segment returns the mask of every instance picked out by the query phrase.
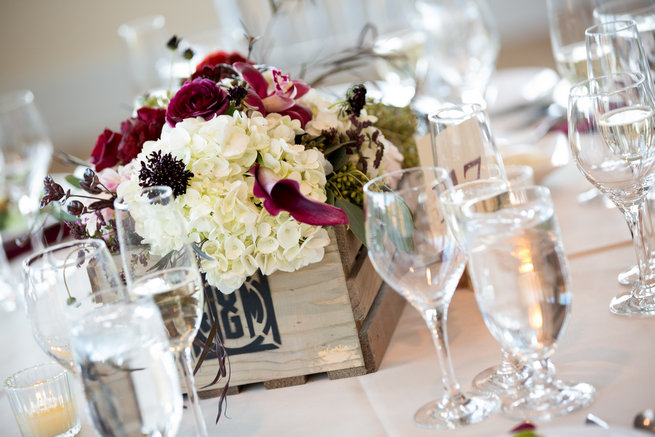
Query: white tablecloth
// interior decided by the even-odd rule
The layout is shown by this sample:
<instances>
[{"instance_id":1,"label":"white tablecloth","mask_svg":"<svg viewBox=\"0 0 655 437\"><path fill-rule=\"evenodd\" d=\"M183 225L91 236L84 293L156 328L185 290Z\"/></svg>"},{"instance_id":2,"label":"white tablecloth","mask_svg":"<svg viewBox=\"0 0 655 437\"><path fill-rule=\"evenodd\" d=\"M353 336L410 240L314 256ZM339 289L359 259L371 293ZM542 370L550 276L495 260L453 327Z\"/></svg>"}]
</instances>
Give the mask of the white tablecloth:
<instances>
[{"instance_id":1,"label":"white tablecloth","mask_svg":"<svg viewBox=\"0 0 655 437\"><path fill-rule=\"evenodd\" d=\"M608 309L609 300L623 288L616 281L617 273L635 261L627 227L618 209L606 209L600 202L584 205L576 204L575 196L590 187L572 166L551 175L545 183L551 187L567 253L569 257L573 283L574 299L569 322L553 358L560 378L591 383L597 388L596 400L588 409L538 425L543 428L566 425L582 425L587 414L591 412L613 426L629 427L638 410L655 407L655 382L653 367L655 360L655 318L623 318L611 315ZM266 391L262 385L253 385L228 398L227 416L214 426L217 400L201 401L211 436L256 436L397 437L438 435L469 436L503 435L518 423L497 415L481 423L453 431L439 432L420 429L413 422L413 415L420 405L443 394L437 357L427 329L414 309L407 306L398 325L380 369L374 373L359 377L330 381L323 375L315 375L304 385ZM461 385L468 390L472 378L481 370L500 361L499 345L486 330L470 290L459 289L451 304L448 326L453 363ZM24 314L20 311L0 315L0 377L48 359L33 340ZM0 396L0 436L12 436L19 434L5 395ZM181 435L193 435L190 413L186 410ZM81 435L93 437L94 433L85 415Z\"/></svg>"}]
</instances>

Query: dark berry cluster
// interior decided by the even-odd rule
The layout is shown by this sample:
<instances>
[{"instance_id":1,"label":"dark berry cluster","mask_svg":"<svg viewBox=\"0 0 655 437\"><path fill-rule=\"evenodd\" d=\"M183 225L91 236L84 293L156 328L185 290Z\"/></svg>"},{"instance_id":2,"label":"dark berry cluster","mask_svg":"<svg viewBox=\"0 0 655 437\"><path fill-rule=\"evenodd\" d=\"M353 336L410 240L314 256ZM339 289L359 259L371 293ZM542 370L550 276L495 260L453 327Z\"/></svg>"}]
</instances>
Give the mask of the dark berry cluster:
<instances>
[{"instance_id":1,"label":"dark berry cluster","mask_svg":"<svg viewBox=\"0 0 655 437\"><path fill-rule=\"evenodd\" d=\"M183 161L175 159L170 152L162 155L161 151L154 151L147 158L147 163L141 162L142 166L139 173L140 186L145 187L162 186L167 186L171 188L175 196L180 196L186 193L190 180L194 175L191 171L187 170Z\"/></svg>"}]
</instances>

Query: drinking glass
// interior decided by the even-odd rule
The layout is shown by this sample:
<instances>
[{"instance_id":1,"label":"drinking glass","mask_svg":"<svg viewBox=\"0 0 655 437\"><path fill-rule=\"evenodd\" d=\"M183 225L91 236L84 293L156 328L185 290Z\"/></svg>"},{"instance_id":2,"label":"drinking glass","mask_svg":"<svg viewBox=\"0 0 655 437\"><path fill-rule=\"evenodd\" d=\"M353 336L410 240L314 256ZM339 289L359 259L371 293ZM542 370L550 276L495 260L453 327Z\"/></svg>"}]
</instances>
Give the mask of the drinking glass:
<instances>
[{"instance_id":1,"label":"drinking glass","mask_svg":"<svg viewBox=\"0 0 655 437\"><path fill-rule=\"evenodd\" d=\"M497 410L499 402L495 395L489 394L470 395L463 393L455 377L449 353L446 328L447 311L449 304L465 266L466 258L462 249L449 232L439 209L439 193L453 186L448 174L444 169L433 167L423 167L396 171L373 179L364 186L365 222L368 255L374 267L384 280L406 299L421 313L431 333L438 353L445 392L442 398L431 402L419 409L414 418L417 425L428 428L450 429L480 421Z\"/></svg>"},{"instance_id":2,"label":"drinking glass","mask_svg":"<svg viewBox=\"0 0 655 437\"><path fill-rule=\"evenodd\" d=\"M460 184L446 190L441 194L440 199L445 218L454 236L462 248L466 248L465 232L462 227L463 221L461 216L463 205L507 191L510 186L508 182L502 179L482 179ZM475 376L473 382L473 387L479 390L493 393L502 398L515 395L523 386L531 374L530 368L521 362L507 350L502 349L502 360L500 364L486 369ZM474 285L474 292L478 292Z\"/></svg>"},{"instance_id":3,"label":"drinking glass","mask_svg":"<svg viewBox=\"0 0 655 437\"><path fill-rule=\"evenodd\" d=\"M655 47L651 46L652 53L647 54L644 50L639 32L635 20L630 19L606 22L588 28L585 32L586 45L588 54L588 70L590 78L598 77L621 72L640 72L647 78L646 83L652 84L652 72L648 59L655 56ZM650 267L655 268L655 261L652 247L655 243L650 208L645 208L644 213L648 216L643 220L646 227L644 242L647 251L650 255ZM618 274L617 279L620 284L631 286L638 279L639 269L636 264ZM600 18L605 19L613 18L615 15L601 15ZM595 15L599 10L600 6L593 11ZM648 35L652 38L652 32Z\"/></svg>"},{"instance_id":4,"label":"drinking glass","mask_svg":"<svg viewBox=\"0 0 655 437\"><path fill-rule=\"evenodd\" d=\"M587 406L593 401L595 394L594 386L584 383L566 383L555 379L555 370L550 360L568 319L572 297L568 266L549 191L546 187L533 186L515 189L466 204L461 208L472 280L476 290L476 299L486 325L491 333L505 348L533 366L533 373L526 387L529 391L503 401L503 411L508 417L523 420L549 420Z\"/></svg>"},{"instance_id":5,"label":"drinking glass","mask_svg":"<svg viewBox=\"0 0 655 437\"><path fill-rule=\"evenodd\" d=\"M491 77L494 71L500 47L499 31L493 15L486 0L418 0L416 6L421 18L421 22L427 33L426 51L431 55L429 68L451 88L450 101L461 103L484 103L484 96Z\"/></svg>"},{"instance_id":6,"label":"drinking glass","mask_svg":"<svg viewBox=\"0 0 655 437\"><path fill-rule=\"evenodd\" d=\"M640 34L641 42L648 59L648 63L652 73L655 68L655 0L615 0L601 2L597 5L593 13L596 21L600 23L630 19L635 21Z\"/></svg>"},{"instance_id":7,"label":"drinking glass","mask_svg":"<svg viewBox=\"0 0 655 437\"><path fill-rule=\"evenodd\" d=\"M465 104L461 105L448 105L432 113L428 117L431 135L434 164L449 171L454 185L464 182L480 179L491 178L497 178L506 179L504 167L501 155L495 145L487 113L480 104Z\"/></svg>"},{"instance_id":8,"label":"drinking glass","mask_svg":"<svg viewBox=\"0 0 655 437\"><path fill-rule=\"evenodd\" d=\"M76 372L70 348L69 321L81 316L98 303L90 301L87 297L101 290L105 290L105 299L109 296L109 289L116 300L126 299L127 295L114 262L103 240L76 240L49 247L26 258L23 263L23 271L25 287L25 300L26 310L34 338L41 348L69 371Z\"/></svg>"},{"instance_id":9,"label":"drinking glass","mask_svg":"<svg viewBox=\"0 0 655 437\"><path fill-rule=\"evenodd\" d=\"M191 347L200 324L203 312L203 288L196 258L187 238L184 220L177 209L171 188L165 185L145 188L131 197L118 198L114 203L118 236L125 277L130 294L134 296L151 296L161 313L168 335L170 344L182 373L197 432L201 436L207 436L206 424L201 412L193 375Z\"/></svg>"},{"instance_id":10,"label":"drinking glass","mask_svg":"<svg viewBox=\"0 0 655 437\"><path fill-rule=\"evenodd\" d=\"M587 79L587 54L585 44L585 30L596 23L594 19L594 9L600 0L547 0L547 10L551 44L558 73L571 84Z\"/></svg>"},{"instance_id":11,"label":"drinking glass","mask_svg":"<svg viewBox=\"0 0 655 437\"><path fill-rule=\"evenodd\" d=\"M655 274L649 262L649 254L644 242L645 197L654 183L655 149L653 141L653 117L655 109L652 93L644 75L640 73L618 73L613 75L592 79L580 83L571 89L568 108L569 137L572 154L580 170L588 180L613 201L625 217L631 232L639 268L639 279L629 292L617 295L610 303L610 311L615 314L630 316L655 316Z\"/></svg>"},{"instance_id":12,"label":"drinking glass","mask_svg":"<svg viewBox=\"0 0 655 437\"><path fill-rule=\"evenodd\" d=\"M507 178L502 158L494 143L488 116L482 106L477 104L449 105L428 116L432 141L434 164L448 170L454 186L477 180L493 178L506 182ZM484 370L474 378L473 385L479 389L498 393L508 390L515 391L514 382L523 382L530 369L506 351L502 351L502 364ZM462 195L469 200L478 193L474 190L464 195L464 191L450 200L454 201ZM509 375L513 368L515 377Z\"/></svg>"},{"instance_id":13,"label":"drinking glass","mask_svg":"<svg viewBox=\"0 0 655 437\"><path fill-rule=\"evenodd\" d=\"M101 291L89 297L95 302L101 303L72 322L70 334L73 358L80 371L81 380L87 402L89 415L98 434L102 436L148 436L157 437L174 436L182 419L183 401L176 364L159 310L150 298L128 301L112 301L112 296L106 297Z\"/></svg>"},{"instance_id":14,"label":"drinking glass","mask_svg":"<svg viewBox=\"0 0 655 437\"><path fill-rule=\"evenodd\" d=\"M26 219L28 228L33 236L32 244L39 248L44 248L36 224L40 198L43 186L43 180L50 164L53 148L45 124L35 103L33 93L28 90L19 90L6 93L0 96L0 149L4 159L4 180L7 185L10 201L16 205L19 211Z\"/></svg>"}]
</instances>

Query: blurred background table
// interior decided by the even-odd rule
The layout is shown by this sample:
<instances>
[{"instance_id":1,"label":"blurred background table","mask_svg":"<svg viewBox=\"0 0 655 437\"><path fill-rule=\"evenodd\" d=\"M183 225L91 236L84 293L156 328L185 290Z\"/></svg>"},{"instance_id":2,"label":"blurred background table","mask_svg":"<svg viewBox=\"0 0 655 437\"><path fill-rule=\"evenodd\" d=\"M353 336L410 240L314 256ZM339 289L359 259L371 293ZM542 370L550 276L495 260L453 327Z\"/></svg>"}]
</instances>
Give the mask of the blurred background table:
<instances>
[{"instance_id":1,"label":"blurred background table","mask_svg":"<svg viewBox=\"0 0 655 437\"><path fill-rule=\"evenodd\" d=\"M620 288L616 280L617 273L635 261L627 226L618 210L606 208L600 201L582 205L576 202L576 195L590 186L571 164L549 175L544 183L551 188L566 250L570 261L574 298L569 322L553 358L560 378L589 382L597 388L597 398L591 408L539 425L543 430L548 427L583 424L586 415L591 412L613 426L629 427L637 411L655 406L655 380L652 376L652 363L655 359L655 319L622 319L610 314L607 304ZM261 384L246 387L239 393L228 398L227 414L217 425L213 424L217 409L217 399L201 401L211 435L248 436L280 435L315 436L399 437L433 435L434 431L423 430L413 425L413 413L424 403L442 394L437 358L427 329L415 310L407 305L378 372L359 377L329 381L325 375L315 375L304 385L267 391ZM478 371L500 362L500 347L484 326L472 292L467 289L458 289L450 307L449 332L452 357L459 381L466 389ZM24 313L19 310L0 317L0 348L3 352L0 364L0 376L48 359L33 341ZM518 423L497 415L487 421L448 433L457 436L503 435ZM5 436L19 435L6 396L0 395L0 428ZM180 436L191 435L191 420L187 411ZM87 417L83 412L83 437L94 435Z\"/></svg>"}]
</instances>

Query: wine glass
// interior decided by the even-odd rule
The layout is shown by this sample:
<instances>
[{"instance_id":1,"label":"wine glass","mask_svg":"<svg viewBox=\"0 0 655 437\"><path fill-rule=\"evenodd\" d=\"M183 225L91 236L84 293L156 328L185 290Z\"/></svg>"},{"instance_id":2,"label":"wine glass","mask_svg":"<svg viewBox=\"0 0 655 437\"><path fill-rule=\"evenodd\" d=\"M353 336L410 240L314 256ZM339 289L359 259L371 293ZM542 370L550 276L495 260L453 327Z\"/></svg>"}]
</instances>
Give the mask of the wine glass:
<instances>
[{"instance_id":1,"label":"wine glass","mask_svg":"<svg viewBox=\"0 0 655 437\"><path fill-rule=\"evenodd\" d=\"M71 352L69 332L69 321L82 316L90 309L89 305L96 306L87 297L104 289L105 300L111 295L115 300L127 299L127 295L114 262L103 240L88 239L68 242L49 247L26 258L23 263L26 311L34 337L41 348L69 371L76 372Z\"/></svg>"},{"instance_id":2,"label":"wine glass","mask_svg":"<svg viewBox=\"0 0 655 437\"><path fill-rule=\"evenodd\" d=\"M114 300L101 291L89 297L91 309L71 322L70 338L73 358L78 367L87 403L89 415L98 434L102 436L124 436L133 435L159 437L174 436L182 420L183 400L175 359L169 345L167 333L158 308L149 297L136 300Z\"/></svg>"},{"instance_id":3,"label":"wine glass","mask_svg":"<svg viewBox=\"0 0 655 437\"><path fill-rule=\"evenodd\" d=\"M596 23L594 19L594 10L599 0L547 0L547 11L551 44L558 73L571 84L587 79L587 54L585 44L585 30Z\"/></svg>"},{"instance_id":4,"label":"wine glass","mask_svg":"<svg viewBox=\"0 0 655 437\"><path fill-rule=\"evenodd\" d=\"M649 262L649 254L644 242L645 196L654 183L655 150L653 139L653 116L655 112L655 102L645 76L640 73L618 73L613 75L583 81L571 89L568 108L569 138L572 154L580 170L588 180L613 201L625 217L631 232L639 269L639 279L633 286L630 292L618 294L610 303L610 311L616 315L637 316L655 316L655 274Z\"/></svg>"},{"instance_id":5,"label":"wine glass","mask_svg":"<svg viewBox=\"0 0 655 437\"><path fill-rule=\"evenodd\" d=\"M428 116L431 134L434 164L451 172L450 176L455 186L482 179L496 178L507 184L506 174L501 156L494 143L488 116L483 107L477 104L449 105ZM501 364L484 370L474 378L473 384L477 389L499 393L516 390L515 383L523 382L529 373L529 368L521 363L508 352L503 350ZM473 184L464 186L461 192L448 197L448 202L455 210L460 206L460 201L471 200L476 196L486 193L479 191L479 185ZM467 187L472 188L467 193Z\"/></svg>"},{"instance_id":6,"label":"wine glass","mask_svg":"<svg viewBox=\"0 0 655 437\"><path fill-rule=\"evenodd\" d=\"M451 88L449 101L461 103L484 103L485 92L495 68L497 57L500 50L500 39L497 24L486 0L419 0L416 4L422 23L429 37L426 44L426 51L431 55L429 68Z\"/></svg>"},{"instance_id":7,"label":"wine glass","mask_svg":"<svg viewBox=\"0 0 655 437\"><path fill-rule=\"evenodd\" d=\"M137 193L127 194L114 202L118 237L125 277L130 294L134 296L151 296L159 308L166 328L171 346L182 373L197 432L200 436L207 436L206 424L201 412L193 375L191 347L200 324L203 312L203 288L196 258L187 238L184 220L177 209L171 188L166 186L147 187Z\"/></svg>"},{"instance_id":8,"label":"wine glass","mask_svg":"<svg viewBox=\"0 0 655 437\"><path fill-rule=\"evenodd\" d=\"M37 248L44 248L36 225L40 198L43 187L42 183L50 164L53 148L45 124L35 103L33 93L28 90L19 90L6 93L0 96L0 147L4 160L4 177L9 193L9 198L17 207L19 211L25 218L32 235L32 244Z\"/></svg>"},{"instance_id":9,"label":"wine glass","mask_svg":"<svg viewBox=\"0 0 655 437\"><path fill-rule=\"evenodd\" d=\"M588 56L588 68L589 78L604 76L615 73L626 72L640 72L647 78L646 83L652 84L652 72L648 60L649 56L644 51L639 32L635 20L624 20L604 22L589 28L585 31L585 37ZM652 246L655 243L650 215L651 211L647 207L644 212L647 216L644 221L646 228L644 243L651 259L649 263L655 268ZM638 278L639 271L638 266L634 265L619 273L617 279L620 284L631 286ZM609 19L614 15L600 15L604 19ZM594 11L595 16L601 6ZM655 52L650 55L655 57Z\"/></svg>"},{"instance_id":10,"label":"wine glass","mask_svg":"<svg viewBox=\"0 0 655 437\"><path fill-rule=\"evenodd\" d=\"M364 186L365 222L368 255L374 267L384 280L406 299L420 312L429 328L438 352L445 392L442 398L431 402L420 408L414 417L416 424L428 428L449 429L478 422L496 411L499 403L497 397L491 394L470 395L463 393L456 380L449 353L446 329L447 309L465 266L466 259L462 249L449 232L439 210L439 194L452 186L448 173L444 169L433 167L424 167L396 171L373 179Z\"/></svg>"},{"instance_id":11,"label":"wine glass","mask_svg":"<svg viewBox=\"0 0 655 437\"><path fill-rule=\"evenodd\" d=\"M462 208L460 227L464 228L472 280L476 291L476 299L486 325L491 333L502 346L532 365L533 373L527 386L528 392L523 391L503 402L503 411L509 418L524 420L547 420L586 407L594 400L595 388L587 383L566 383L555 379L555 370L550 360L568 319L572 297L568 266L549 191L544 187L534 186L514 189L466 204Z\"/></svg>"}]
</instances>

